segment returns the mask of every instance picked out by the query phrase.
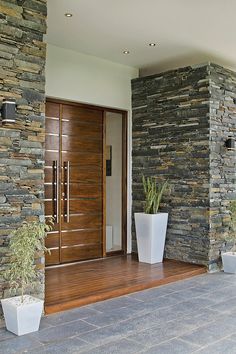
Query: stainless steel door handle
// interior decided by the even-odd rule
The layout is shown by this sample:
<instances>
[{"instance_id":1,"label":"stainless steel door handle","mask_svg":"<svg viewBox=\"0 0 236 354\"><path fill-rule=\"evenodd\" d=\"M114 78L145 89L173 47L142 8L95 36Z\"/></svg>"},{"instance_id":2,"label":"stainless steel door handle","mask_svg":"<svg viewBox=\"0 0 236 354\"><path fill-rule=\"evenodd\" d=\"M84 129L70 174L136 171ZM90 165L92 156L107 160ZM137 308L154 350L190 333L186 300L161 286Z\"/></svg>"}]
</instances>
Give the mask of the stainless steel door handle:
<instances>
[{"instance_id":1,"label":"stainless steel door handle","mask_svg":"<svg viewBox=\"0 0 236 354\"><path fill-rule=\"evenodd\" d=\"M66 192L67 196L66 196L67 198L67 203L66 220L68 224L70 221L70 163L71 162L67 161L67 179L66 177L67 183L67 189L66 187L67 194Z\"/></svg>"},{"instance_id":2,"label":"stainless steel door handle","mask_svg":"<svg viewBox=\"0 0 236 354\"><path fill-rule=\"evenodd\" d=\"M58 163L57 161L53 161L54 175L55 176L53 180L53 187L55 191L53 197L53 202L54 206L56 201L56 208L53 207L54 213L53 217L55 218L55 223L58 223L59 221L59 170ZM54 202L54 195L56 200Z\"/></svg>"}]
</instances>

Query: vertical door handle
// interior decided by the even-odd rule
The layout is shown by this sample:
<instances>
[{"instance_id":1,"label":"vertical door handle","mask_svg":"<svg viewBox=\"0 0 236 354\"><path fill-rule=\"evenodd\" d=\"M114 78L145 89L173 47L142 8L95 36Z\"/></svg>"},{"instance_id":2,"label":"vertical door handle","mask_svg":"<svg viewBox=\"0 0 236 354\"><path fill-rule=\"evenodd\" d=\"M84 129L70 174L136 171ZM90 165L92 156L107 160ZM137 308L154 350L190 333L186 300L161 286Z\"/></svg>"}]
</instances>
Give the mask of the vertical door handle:
<instances>
[{"instance_id":1,"label":"vertical door handle","mask_svg":"<svg viewBox=\"0 0 236 354\"><path fill-rule=\"evenodd\" d=\"M66 165L67 171L67 179L66 177L67 184L67 189L66 187L67 194L66 192L67 196L67 209L66 213L67 215L66 220L68 224L70 221L70 163L71 162L67 161L67 167Z\"/></svg>"},{"instance_id":2,"label":"vertical door handle","mask_svg":"<svg viewBox=\"0 0 236 354\"><path fill-rule=\"evenodd\" d=\"M58 164L57 160L55 161L53 161L54 174L53 185L54 189L53 198L53 204L55 205L54 197L55 197L56 203L56 207L57 208L53 207L54 213L53 217L55 218L55 223L58 223L59 221L59 171Z\"/></svg>"}]
</instances>

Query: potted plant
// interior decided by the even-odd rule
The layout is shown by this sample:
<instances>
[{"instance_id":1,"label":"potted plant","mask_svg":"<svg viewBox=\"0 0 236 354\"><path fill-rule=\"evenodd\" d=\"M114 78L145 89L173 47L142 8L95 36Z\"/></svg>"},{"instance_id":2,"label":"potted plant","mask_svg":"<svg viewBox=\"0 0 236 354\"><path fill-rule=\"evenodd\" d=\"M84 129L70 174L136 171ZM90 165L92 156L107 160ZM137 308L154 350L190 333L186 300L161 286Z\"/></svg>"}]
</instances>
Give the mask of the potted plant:
<instances>
[{"instance_id":1,"label":"potted plant","mask_svg":"<svg viewBox=\"0 0 236 354\"><path fill-rule=\"evenodd\" d=\"M236 255L235 248L236 228L236 202L235 200L230 202L230 209L229 207L231 217L230 230L227 240L231 242L233 247L231 251L222 253L221 254L224 272L229 273L236 273Z\"/></svg>"},{"instance_id":2,"label":"potted plant","mask_svg":"<svg viewBox=\"0 0 236 354\"><path fill-rule=\"evenodd\" d=\"M146 179L143 175L142 179L144 192L145 196L145 200L144 213L135 213L136 236L137 240L138 252L139 261L142 262L152 264L162 262L163 258L166 234L167 225L168 217L168 213L160 213L159 211L160 205L163 195L166 191L168 187L168 181L166 181L157 185L156 180L153 178L147 177Z\"/></svg>"},{"instance_id":3,"label":"potted plant","mask_svg":"<svg viewBox=\"0 0 236 354\"><path fill-rule=\"evenodd\" d=\"M43 309L43 300L41 300L25 294L26 290L37 277L37 272L35 262L36 253L48 251L44 245L44 240L46 236L46 233L52 229L52 220L50 220L49 224L42 222L25 222L16 230L12 233L9 244L10 258L10 264L4 273L5 280L9 281L11 291L12 290L17 291L22 295L1 300L6 326L8 330L18 335L22 335L28 333L33 332L38 330Z\"/></svg>"}]
</instances>

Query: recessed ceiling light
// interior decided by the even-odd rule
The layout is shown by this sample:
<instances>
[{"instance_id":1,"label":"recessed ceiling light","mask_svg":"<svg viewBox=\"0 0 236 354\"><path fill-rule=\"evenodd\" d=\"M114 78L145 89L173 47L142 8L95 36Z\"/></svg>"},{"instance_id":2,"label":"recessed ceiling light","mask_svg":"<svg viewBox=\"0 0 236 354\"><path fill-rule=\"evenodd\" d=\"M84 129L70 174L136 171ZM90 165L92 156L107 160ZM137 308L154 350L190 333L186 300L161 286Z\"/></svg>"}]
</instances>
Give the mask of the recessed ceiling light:
<instances>
[{"instance_id":1,"label":"recessed ceiling light","mask_svg":"<svg viewBox=\"0 0 236 354\"><path fill-rule=\"evenodd\" d=\"M68 17L69 18L73 16L71 13L65 13L65 17Z\"/></svg>"},{"instance_id":2,"label":"recessed ceiling light","mask_svg":"<svg viewBox=\"0 0 236 354\"><path fill-rule=\"evenodd\" d=\"M149 43L149 46L152 47L156 46L156 43Z\"/></svg>"},{"instance_id":3,"label":"recessed ceiling light","mask_svg":"<svg viewBox=\"0 0 236 354\"><path fill-rule=\"evenodd\" d=\"M128 54L131 53L127 50L124 50L123 53L124 54Z\"/></svg>"}]
</instances>

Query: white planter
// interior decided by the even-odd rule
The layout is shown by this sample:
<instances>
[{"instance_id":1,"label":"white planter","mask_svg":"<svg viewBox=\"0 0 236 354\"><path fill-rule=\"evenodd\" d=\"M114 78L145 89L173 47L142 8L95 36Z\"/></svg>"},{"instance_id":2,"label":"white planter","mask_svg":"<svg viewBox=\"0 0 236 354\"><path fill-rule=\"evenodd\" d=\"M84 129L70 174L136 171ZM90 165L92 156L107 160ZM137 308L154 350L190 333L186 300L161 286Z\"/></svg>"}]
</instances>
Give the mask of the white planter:
<instances>
[{"instance_id":1,"label":"white planter","mask_svg":"<svg viewBox=\"0 0 236 354\"><path fill-rule=\"evenodd\" d=\"M234 252L226 252L221 254L222 258L224 272L229 273L236 273L236 253Z\"/></svg>"},{"instance_id":2,"label":"white planter","mask_svg":"<svg viewBox=\"0 0 236 354\"><path fill-rule=\"evenodd\" d=\"M43 309L43 300L38 299L27 295L25 295L23 305L21 302L21 297L19 296L1 300L5 321L7 330L19 336L29 333L34 332L38 330Z\"/></svg>"},{"instance_id":3,"label":"white planter","mask_svg":"<svg viewBox=\"0 0 236 354\"><path fill-rule=\"evenodd\" d=\"M152 264L162 262L163 258L165 242L167 225L168 217L168 213L147 214L143 213L135 213L136 236L137 240L138 251L139 261L142 262Z\"/></svg>"}]
</instances>

